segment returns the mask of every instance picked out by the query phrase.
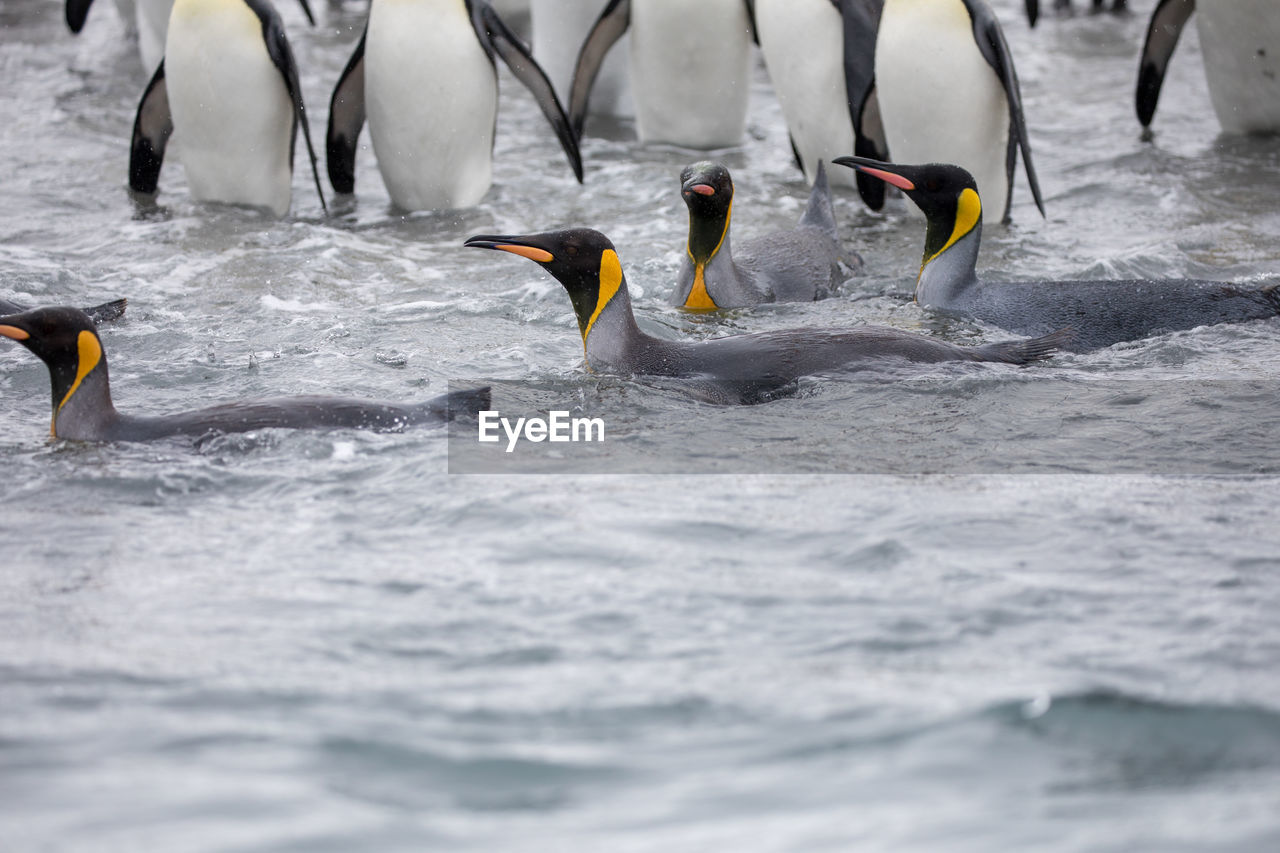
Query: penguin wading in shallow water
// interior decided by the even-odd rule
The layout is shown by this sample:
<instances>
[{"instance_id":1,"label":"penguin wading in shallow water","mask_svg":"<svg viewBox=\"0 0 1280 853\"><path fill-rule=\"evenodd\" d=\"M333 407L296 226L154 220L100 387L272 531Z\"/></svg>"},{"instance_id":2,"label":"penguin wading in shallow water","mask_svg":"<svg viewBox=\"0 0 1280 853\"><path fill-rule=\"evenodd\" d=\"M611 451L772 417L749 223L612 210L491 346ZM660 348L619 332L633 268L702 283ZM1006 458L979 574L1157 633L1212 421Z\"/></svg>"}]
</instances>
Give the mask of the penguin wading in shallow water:
<instances>
[{"instance_id":1,"label":"penguin wading in shallow water","mask_svg":"<svg viewBox=\"0 0 1280 853\"><path fill-rule=\"evenodd\" d=\"M596 373L681 378L720 402L758 402L790 389L799 377L833 371L867 369L892 363L960 361L1022 364L1045 358L1063 343L1065 332L1030 340L966 347L887 327L866 326L853 329L795 329L738 335L697 342L672 341L647 335L637 327L621 265L613 245L602 233L589 229L574 229L523 236L473 236L464 245L507 252L534 260L563 285L574 307L582 337L586 367Z\"/></svg>"},{"instance_id":2,"label":"penguin wading in shallow water","mask_svg":"<svg viewBox=\"0 0 1280 853\"><path fill-rule=\"evenodd\" d=\"M494 57L501 57L519 80L531 91L558 137L578 181L582 181L582 165L576 139L550 81L524 45L484 0L373 0L365 30L332 95L327 136L327 163L331 183L338 193L354 193L357 139L367 118L378 166L395 207L406 211L471 207L479 203L491 186L493 142L498 102L498 80Z\"/></svg>"},{"instance_id":3,"label":"penguin wading in shallow water","mask_svg":"<svg viewBox=\"0 0 1280 853\"><path fill-rule=\"evenodd\" d=\"M785 117L796 157L811 185L816 177L818 163L849 153L888 161L889 157L874 81L874 61L877 29L883 0L754 0L756 31L765 63ZM838 185L856 186L868 207L878 210L883 206L884 183L839 169L829 180Z\"/></svg>"},{"instance_id":4,"label":"penguin wading in shallow water","mask_svg":"<svg viewBox=\"0 0 1280 853\"><path fill-rule=\"evenodd\" d=\"M875 48L875 83L887 146L895 161L904 163L953 162L973 174L983 198L989 199L1002 221L1009 219L1013 182L1019 150L1036 205L1043 215L1044 209L1032 160L1019 87L1011 55L996 16L984 0L885 0Z\"/></svg>"},{"instance_id":5,"label":"penguin wading in shallow water","mask_svg":"<svg viewBox=\"0 0 1280 853\"><path fill-rule=\"evenodd\" d=\"M769 233L742 243L736 252L731 245L730 233L734 186L728 169L720 163L702 162L686 167L681 176L681 195L689 210L689 231L685 254L671 303L692 310L710 310L748 306L767 302L812 301L829 296L843 279L839 266L840 250L824 165L819 161L817 176L806 210L795 229Z\"/></svg>"},{"instance_id":6,"label":"penguin wading in shallow water","mask_svg":"<svg viewBox=\"0 0 1280 853\"><path fill-rule=\"evenodd\" d=\"M858 158L837 158L836 163L858 169L898 187L921 209L927 220L924 255L914 294L920 306L939 312L983 320L1019 334L1034 335L1069 326L1074 335L1064 348L1084 351L1175 330L1273 317L1280 313L1280 289L1275 285L1259 288L1238 286L1228 282L1189 280L1116 280L985 282L978 279L975 270L982 229L982 205L975 181L967 171L952 165L903 166Z\"/></svg>"},{"instance_id":7,"label":"penguin wading in shallow water","mask_svg":"<svg viewBox=\"0 0 1280 853\"><path fill-rule=\"evenodd\" d=\"M193 197L200 200L264 207L281 217L289 210L297 127L301 124L317 191L327 212L296 67L279 14L264 0L176 0L170 20L165 54L140 101L133 130L129 183L133 191L155 193L169 137L176 132L178 153Z\"/></svg>"},{"instance_id":8,"label":"penguin wading in shallow water","mask_svg":"<svg viewBox=\"0 0 1280 853\"><path fill-rule=\"evenodd\" d=\"M1166 69L1186 22L1195 11L1202 57L1211 100L1222 129L1229 133L1280 133L1280 4L1273 0L1211 0L1198 6L1194 0L1161 0L1153 10L1142 52L1136 94L1136 109L1140 123L1147 128L1154 117Z\"/></svg>"},{"instance_id":9,"label":"penguin wading in shallow water","mask_svg":"<svg viewBox=\"0 0 1280 853\"><path fill-rule=\"evenodd\" d=\"M581 136L595 79L611 47L628 31L630 35L629 56L630 81L639 141L667 143L695 149L714 149L739 145L744 134L751 77L751 50L753 38L750 8L744 0L610 0L582 46L575 71L568 114L575 133Z\"/></svg>"},{"instance_id":10,"label":"penguin wading in shallow water","mask_svg":"<svg viewBox=\"0 0 1280 853\"><path fill-rule=\"evenodd\" d=\"M0 316L0 336L19 342L45 362L50 374L53 410L50 434L56 438L86 441L145 441L174 436L198 437L211 432L233 433L272 428L303 429L355 428L394 431L413 426L443 423L460 414L472 415L490 405L489 388L453 392L419 404L402 404L315 395L236 402L173 415L142 417L117 412L112 402L105 351L91 319L75 308L41 308L17 315Z\"/></svg>"}]
</instances>

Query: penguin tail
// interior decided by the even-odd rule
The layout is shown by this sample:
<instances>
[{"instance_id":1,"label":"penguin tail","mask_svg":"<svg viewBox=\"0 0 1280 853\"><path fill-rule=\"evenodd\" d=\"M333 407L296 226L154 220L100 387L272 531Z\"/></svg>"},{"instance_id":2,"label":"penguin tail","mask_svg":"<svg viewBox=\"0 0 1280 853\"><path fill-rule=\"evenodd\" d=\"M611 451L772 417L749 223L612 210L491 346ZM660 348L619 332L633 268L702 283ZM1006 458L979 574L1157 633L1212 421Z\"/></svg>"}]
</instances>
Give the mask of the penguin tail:
<instances>
[{"instance_id":1,"label":"penguin tail","mask_svg":"<svg viewBox=\"0 0 1280 853\"><path fill-rule=\"evenodd\" d=\"M813 184L806 209L800 220L800 224L820 228L834 239L837 234L837 228L824 161L819 160Z\"/></svg>"},{"instance_id":2,"label":"penguin tail","mask_svg":"<svg viewBox=\"0 0 1280 853\"><path fill-rule=\"evenodd\" d=\"M84 309L84 313L90 317L95 324L116 320L124 314L127 306L127 299L122 298L99 305Z\"/></svg>"},{"instance_id":3,"label":"penguin tail","mask_svg":"<svg viewBox=\"0 0 1280 853\"><path fill-rule=\"evenodd\" d=\"M459 417L476 418L480 411L488 410L491 406L491 389L488 385L478 388L453 391L433 401L433 406L446 420L452 420Z\"/></svg>"},{"instance_id":4,"label":"penguin tail","mask_svg":"<svg viewBox=\"0 0 1280 853\"><path fill-rule=\"evenodd\" d=\"M1043 336L1017 341L1008 341L985 345L977 348L975 354L979 360L1023 365L1044 360L1068 346L1075 337L1074 329L1064 328Z\"/></svg>"}]
</instances>

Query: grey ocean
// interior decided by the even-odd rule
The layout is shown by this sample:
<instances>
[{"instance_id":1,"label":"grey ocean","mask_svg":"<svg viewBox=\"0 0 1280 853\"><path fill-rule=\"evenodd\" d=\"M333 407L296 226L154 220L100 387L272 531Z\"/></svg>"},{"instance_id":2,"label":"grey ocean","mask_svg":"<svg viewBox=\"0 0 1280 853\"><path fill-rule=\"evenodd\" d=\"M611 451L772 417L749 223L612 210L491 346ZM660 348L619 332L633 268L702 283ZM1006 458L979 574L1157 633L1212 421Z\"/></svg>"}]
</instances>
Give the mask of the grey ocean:
<instances>
[{"instance_id":1,"label":"grey ocean","mask_svg":"<svg viewBox=\"0 0 1280 853\"><path fill-rule=\"evenodd\" d=\"M466 236L593 224L617 243L643 328L657 335L699 337L760 329L881 323L968 343L1005 338L999 330L925 315L909 299L924 235L900 198L874 216L849 193L836 199L842 238L867 264L836 299L691 319L666 306L686 228L677 175L699 153L635 144L625 123L584 141L587 184L578 187L533 102L504 72L494 189L475 210L404 217L391 210L370 150L358 158L357 194L325 218L299 155L290 217L191 202L179 164L166 164L156 207L135 206L126 192L128 137L146 75L112 5L98 0L82 35L71 37L53 0L7 0L0 9L0 297L81 305L129 296L129 314L103 331L119 408L153 414L246 397L326 392L411 401L478 378L493 381L495 406L517 416L563 410L603 417L610 432L588 465L565 445L528 469L490 457L486 475L449 473L459 435L271 432L134 446L50 442L46 369L18 345L0 345L0 848L6 851L906 851L1260 851L1280 849L1280 492L1276 434L1280 320L1186 331L1025 368L938 370L905 384L815 378L789 397L750 408L717 407L670 387L588 375L572 309L560 286L526 259L460 247ZM1019 175L1011 226L987 223L980 269L993 278L1193 276L1262 282L1280 275L1280 141L1220 136L1209 102L1193 27L1174 56L1151 141L1143 141L1131 105L1149 1L1129 17L1045 18L1031 31L1015 0L996 3L1017 62L1049 217L1041 220ZM767 77L757 68L746 144L723 155L739 187L733 227L739 238L796 220L806 196ZM363 26L364 4L320 4L315 30L282 1L315 131L322 136L328 96Z\"/></svg>"}]
</instances>

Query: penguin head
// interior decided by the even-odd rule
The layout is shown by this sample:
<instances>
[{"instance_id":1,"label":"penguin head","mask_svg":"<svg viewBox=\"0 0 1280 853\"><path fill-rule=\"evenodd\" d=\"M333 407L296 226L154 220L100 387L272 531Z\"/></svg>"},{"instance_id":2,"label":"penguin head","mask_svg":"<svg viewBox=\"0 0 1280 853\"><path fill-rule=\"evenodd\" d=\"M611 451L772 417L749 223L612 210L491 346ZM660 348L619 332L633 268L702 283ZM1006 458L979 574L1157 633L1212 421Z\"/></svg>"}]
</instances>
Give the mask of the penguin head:
<instances>
[{"instance_id":1,"label":"penguin head","mask_svg":"<svg viewBox=\"0 0 1280 853\"><path fill-rule=\"evenodd\" d=\"M596 320L606 305L621 291L625 293L625 281L617 254L611 241L597 230L578 228L519 236L476 235L466 240L464 246L504 251L532 259L559 281L568 293L575 310L584 344Z\"/></svg>"},{"instance_id":2,"label":"penguin head","mask_svg":"<svg viewBox=\"0 0 1280 853\"><path fill-rule=\"evenodd\" d=\"M106 357L94 323L84 312L72 307L48 307L0 318L0 336L18 341L43 361L49 369L51 379L53 414L51 432L56 438L59 434L60 417L68 411L75 418L111 410Z\"/></svg>"},{"instance_id":3,"label":"penguin head","mask_svg":"<svg viewBox=\"0 0 1280 853\"><path fill-rule=\"evenodd\" d=\"M922 210L928 222L925 253L926 263L938 255L980 224L982 207L976 183L971 174L960 166L946 164L898 165L861 157L839 157L832 161L882 180L898 188Z\"/></svg>"},{"instance_id":4,"label":"penguin head","mask_svg":"<svg viewBox=\"0 0 1280 853\"><path fill-rule=\"evenodd\" d=\"M726 216L731 206L734 192L733 182L728 169L723 164L707 161L690 164L682 172L680 177L682 198L689 209L691 217L709 218Z\"/></svg>"}]
</instances>

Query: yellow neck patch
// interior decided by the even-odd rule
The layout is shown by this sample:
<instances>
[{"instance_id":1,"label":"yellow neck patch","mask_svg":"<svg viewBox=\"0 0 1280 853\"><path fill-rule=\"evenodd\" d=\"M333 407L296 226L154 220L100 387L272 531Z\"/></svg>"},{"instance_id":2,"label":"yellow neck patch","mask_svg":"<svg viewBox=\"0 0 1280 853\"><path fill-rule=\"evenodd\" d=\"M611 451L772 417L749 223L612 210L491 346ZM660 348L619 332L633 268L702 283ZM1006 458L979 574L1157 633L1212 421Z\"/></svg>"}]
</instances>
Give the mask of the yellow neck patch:
<instances>
[{"instance_id":1,"label":"yellow neck patch","mask_svg":"<svg viewBox=\"0 0 1280 853\"><path fill-rule=\"evenodd\" d=\"M616 295L623 282L623 272L616 252L610 249L603 252L601 257L599 277L599 287L597 304L583 332L584 352L586 347L586 342L595 323L605 307Z\"/></svg>"},{"instance_id":2,"label":"yellow neck patch","mask_svg":"<svg viewBox=\"0 0 1280 853\"><path fill-rule=\"evenodd\" d=\"M692 310L715 310L719 307L710 296L706 288L704 274L705 264L696 264L693 284L690 292L683 307Z\"/></svg>"},{"instance_id":3,"label":"yellow neck patch","mask_svg":"<svg viewBox=\"0 0 1280 853\"><path fill-rule=\"evenodd\" d=\"M957 200L957 208L953 230L949 238L942 248L926 258L922 263L921 274L927 265L946 251L975 227L980 219L982 210L980 198L977 192L971 188L965 188Z\"/></svg>"},{"instance_id":4,"label":"yellow neck patch","mask_svg":"<svg viewBox=\"0 0 1280 853\"><path fill-rule=\"evenodd\" d=\"M77 339L78 360L76 378L55 411L51 428L51 435L56 436L56 423L58 414L79 388L86 376L102 361L102 348L95 334L88 331L81 331Z\"/></svg>"}]
</instances>

